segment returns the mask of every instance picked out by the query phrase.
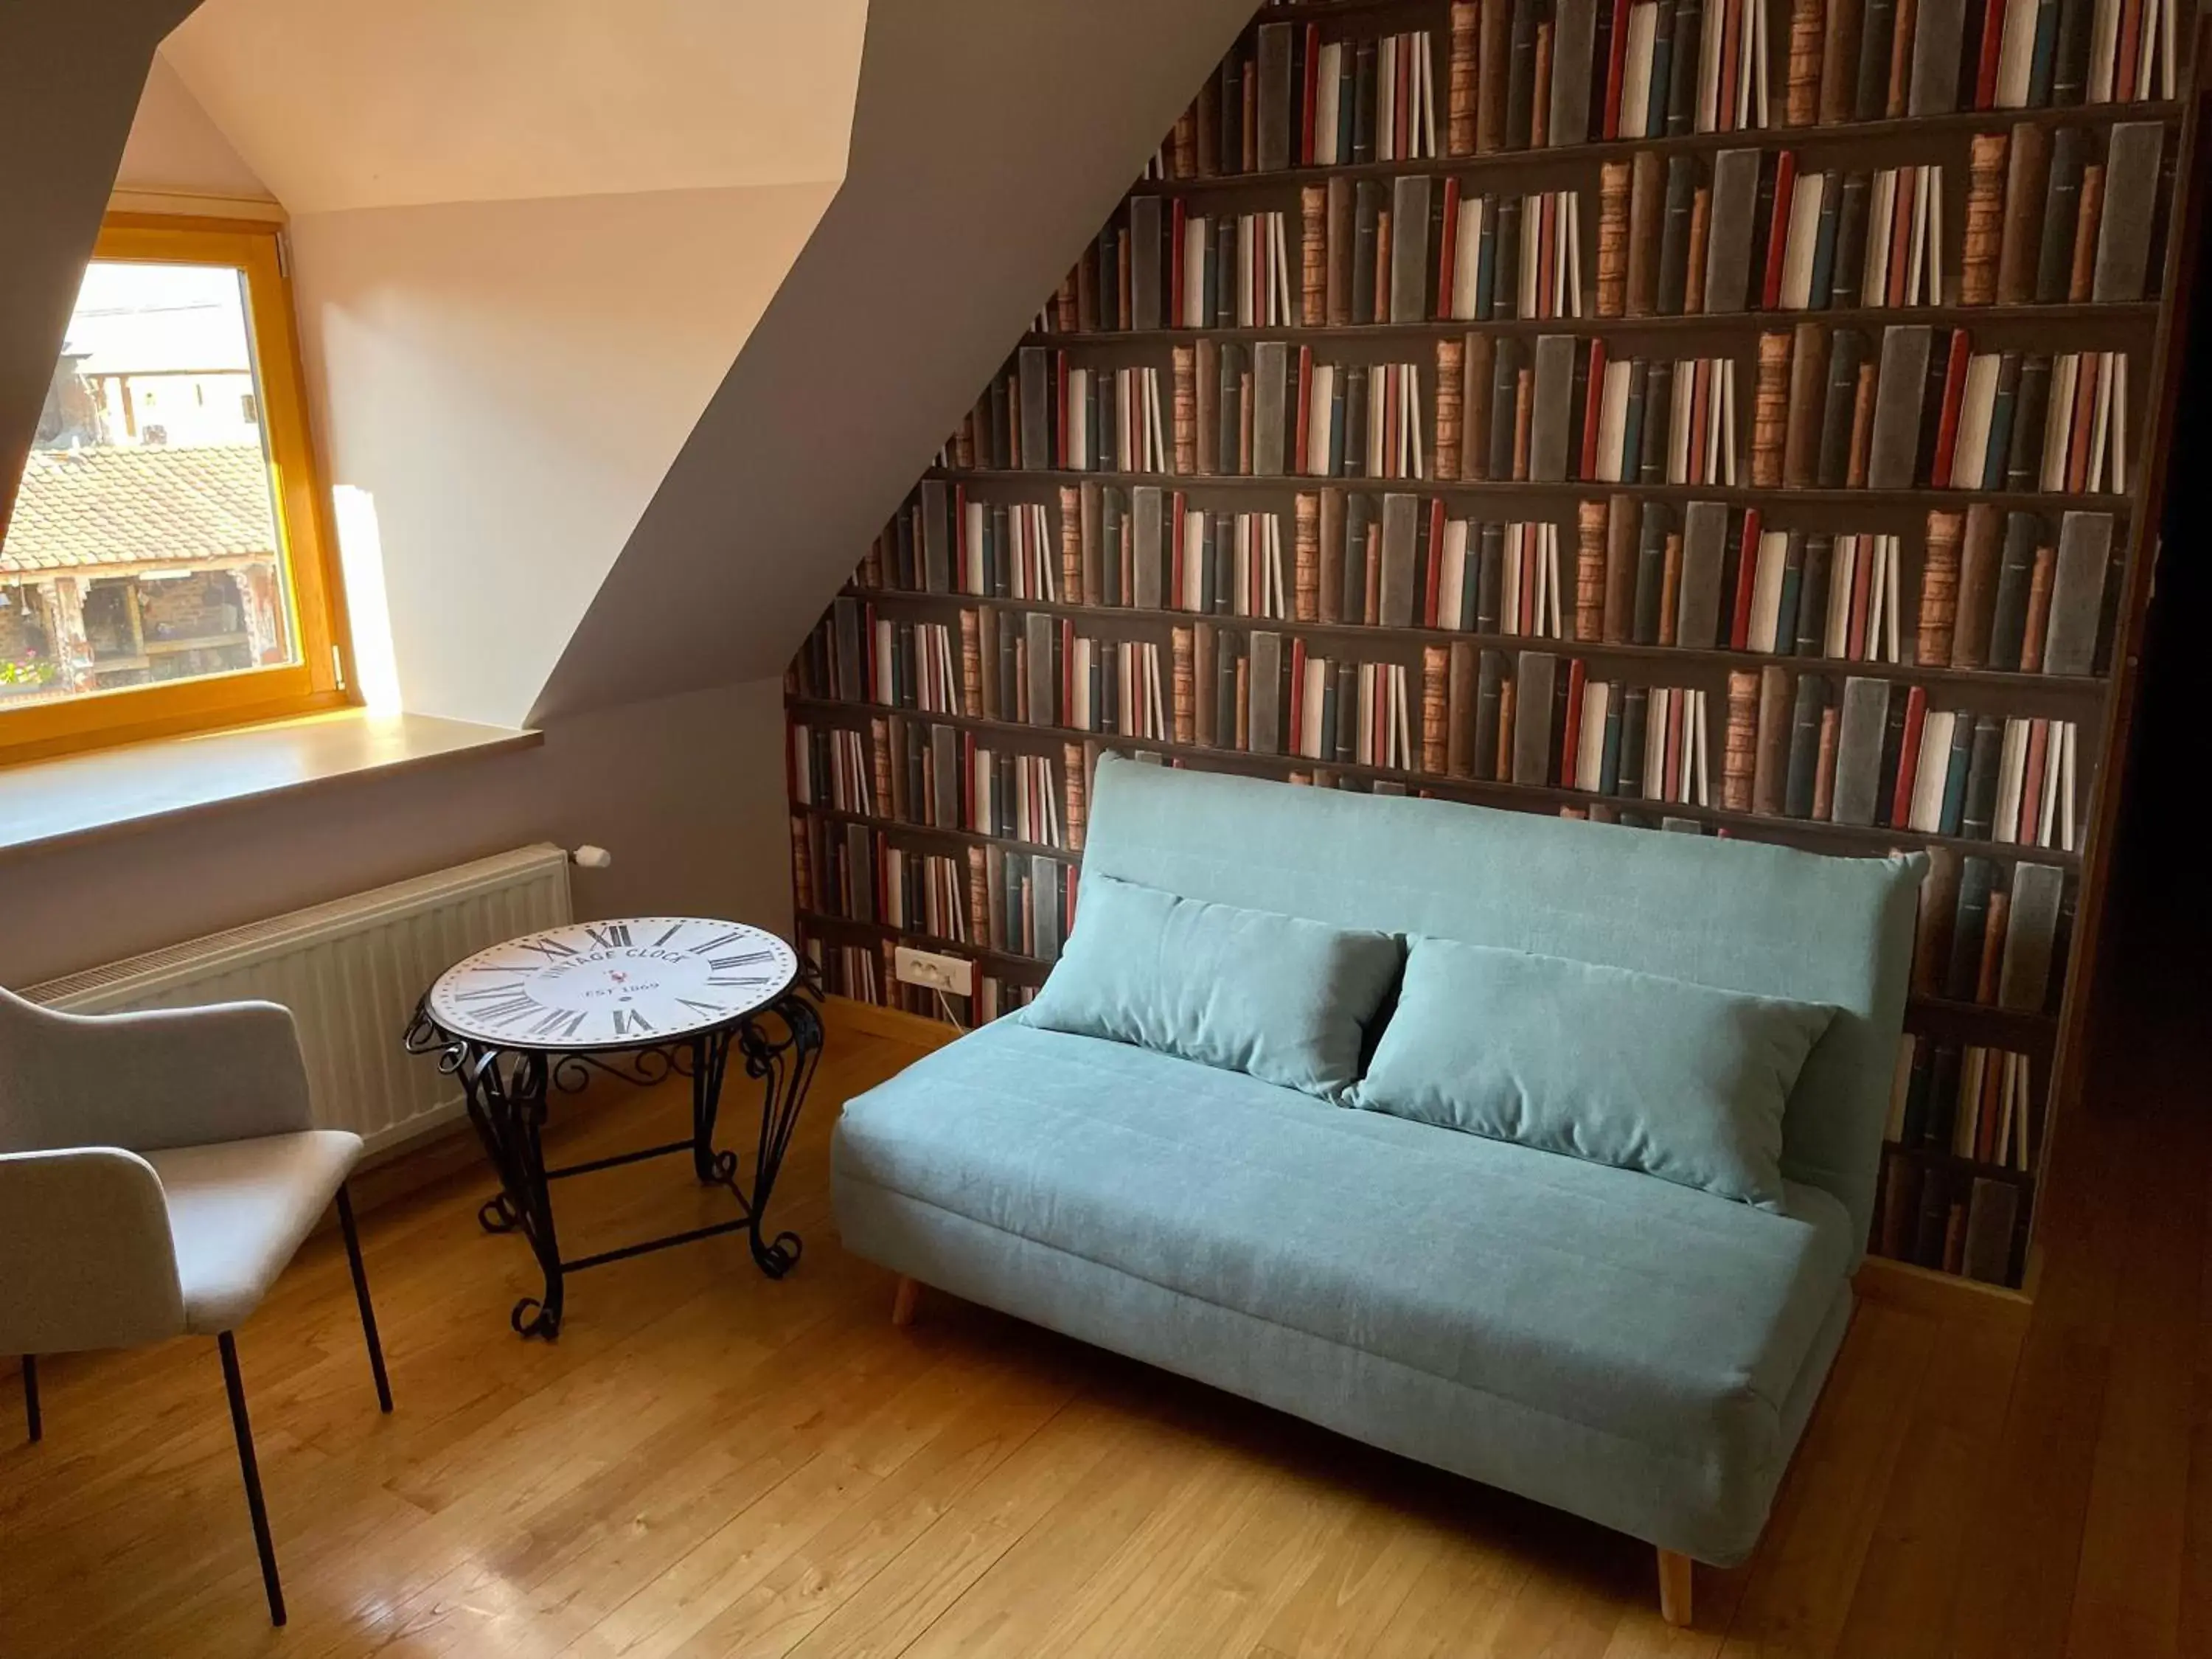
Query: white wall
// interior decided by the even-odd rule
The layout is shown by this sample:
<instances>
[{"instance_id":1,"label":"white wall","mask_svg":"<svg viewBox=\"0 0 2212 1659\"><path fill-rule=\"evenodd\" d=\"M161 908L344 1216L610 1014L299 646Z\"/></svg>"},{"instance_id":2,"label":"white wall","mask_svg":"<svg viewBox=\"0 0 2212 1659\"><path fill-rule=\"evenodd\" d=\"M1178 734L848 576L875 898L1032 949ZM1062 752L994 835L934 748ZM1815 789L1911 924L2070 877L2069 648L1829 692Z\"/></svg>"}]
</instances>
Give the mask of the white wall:
<instances>
[{"instance_id":1,"label":"white wall","mask_svg":"<svg viewBox=\"0 0 2212 1659\"><path fill-rule=\"evenodd\" d=\"M538 690L678 451L830 198L833 186L818 184L356 210L294 216L295 285L326 466L332 483L363 489L375 502L401 693L409 709L509 726L524 724Z\"/></svg>"},{"instance_id":2,"label":"white wall","mask_svg":"<svg viewBox=\"0 0 2212 1659\"><path fill-rule=\"evenodd\" d=\"M114 180L116 190L259 201L274 200L272 192L212 122L167 58L155 53Z\"/></svg>"}]
</instances>

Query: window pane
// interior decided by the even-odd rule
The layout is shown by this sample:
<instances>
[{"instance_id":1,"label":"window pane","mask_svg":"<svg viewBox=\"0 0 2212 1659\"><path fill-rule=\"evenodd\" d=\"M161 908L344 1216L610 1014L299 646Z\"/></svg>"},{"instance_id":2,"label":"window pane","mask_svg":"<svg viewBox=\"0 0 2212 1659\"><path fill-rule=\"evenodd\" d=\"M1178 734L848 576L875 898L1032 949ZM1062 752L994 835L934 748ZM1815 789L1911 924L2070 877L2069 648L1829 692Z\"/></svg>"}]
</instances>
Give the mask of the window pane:
<instances>
[{"instance_id":1,"label":"window pane","mask_svg":"<svg viewBox=\"0 0 2212 1659\"><path fill-rule=\"evenodd\" d=\"M88 269L0 553L0 710L141 686L296 664L300 659L260 410L243 272L230 267L97 260Z\"/></svg>"}]
</instances>

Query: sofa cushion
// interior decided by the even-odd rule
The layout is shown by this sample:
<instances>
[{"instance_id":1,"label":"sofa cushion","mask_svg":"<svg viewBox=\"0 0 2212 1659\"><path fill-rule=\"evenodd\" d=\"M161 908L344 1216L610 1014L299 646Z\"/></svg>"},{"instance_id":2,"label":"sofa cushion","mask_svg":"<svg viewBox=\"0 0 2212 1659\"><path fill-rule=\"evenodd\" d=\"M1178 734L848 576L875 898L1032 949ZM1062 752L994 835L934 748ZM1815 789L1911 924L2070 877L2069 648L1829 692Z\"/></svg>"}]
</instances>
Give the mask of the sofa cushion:
<instances>
[{"instance_id":1,"label":"sofa cushion","mask_svg":"<svg viewBox=\"0 0 2212 1659\"><path fill-rule=\"evenodd\" d=\"M1870 1225L1893 1066L1908 986L1923 856L1830 857L1750 841L1680 835L1431 799L1300 787L1237 775L1143 764L1108 753L1097 761L1083 853L1085 876L1109 875L1218 902L1271 909L1338 926L1438 936L1687 979L1702 984L1834 1006L1838 1012L1803 1068L1785 1124L1784 1170L1790 1180L1824 1187L1850 1208L1862 1241Z\"/></svg>"},{"instance_id":2,"label":"sofa cushion","mask_svg":"<svg viewBox=\"0 0 2212 1659\"><path fill-rule=\"evenodd\" d=\"M1078 920L1064 952L1035 1001L1019 1017L1028 1024L1139 1046L1327 1097L1341 1097L1358 1079L1366 1030L1396 975L1401 952L1397 939L1384 933L1342 929L1299 918L1196 900L1100 875L1083 883Z\"/></svg>"},{"instance_id":3,"label":"sofa cushion","mask_svg":"<svg viewBox=\"0 0 2212 1659\"><path fill-rule=\"evenodd\" d=\"M846 1105L835 1146L841 1208L863 1186L883 1189L1172 1290L1641 1443L1764 1469L1784 1455L1783 1409L1855 1253L1844 1208L1826 1192L1792 1184L1778 1214L1645 1176L1384 1115L1331 1108L1297 1093L1139 1048L1001 1021L945 1048Z\"/></svg>"},{"instance_id":4,"label":"sofa cushion","mask_svg":"<svg viewBox=\"0 0 2212 1659\"><path fill-rule=\"evenodd\" d=\"M1801 1069L1834 1011L1823 1006L1756 996L1595 963L1428 938L1413 940L1397 1006L1355 1097L1363 1108L1643 1172L1727 1198L1780 1210L1786 1203L1781 1163L1784 1110Z\"/></svg>"}]
</instances>

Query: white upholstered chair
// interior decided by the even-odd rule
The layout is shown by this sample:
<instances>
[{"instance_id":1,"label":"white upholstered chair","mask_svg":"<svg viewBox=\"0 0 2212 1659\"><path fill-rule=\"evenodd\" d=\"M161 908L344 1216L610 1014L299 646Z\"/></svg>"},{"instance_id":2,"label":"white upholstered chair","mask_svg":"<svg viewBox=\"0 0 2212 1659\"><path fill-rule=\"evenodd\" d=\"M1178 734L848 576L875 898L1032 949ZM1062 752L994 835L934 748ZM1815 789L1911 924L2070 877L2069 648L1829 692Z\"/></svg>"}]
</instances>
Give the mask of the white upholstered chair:
<instances>
[{"instance_id":1,"label":"white upholstered chair","mask_svg":"<svg viewBox=\"0 0 2212 1659\"><path fill-rule=\"evenodd\" d=\"M41 1438L37 1355L140 1345L188 1334L217 1338L246 1492L273 1623L285 1623L282 1592L257 1466L234 1336L335 1198L381 1410L392 1407L345 1181L363 1149L357 1135L313 1126L306 1070L289 1012L267 1002L86 1018L51 1012L0 989L0 1352L21 1354L30 1439Z\"/></svg>"}]
</instances>

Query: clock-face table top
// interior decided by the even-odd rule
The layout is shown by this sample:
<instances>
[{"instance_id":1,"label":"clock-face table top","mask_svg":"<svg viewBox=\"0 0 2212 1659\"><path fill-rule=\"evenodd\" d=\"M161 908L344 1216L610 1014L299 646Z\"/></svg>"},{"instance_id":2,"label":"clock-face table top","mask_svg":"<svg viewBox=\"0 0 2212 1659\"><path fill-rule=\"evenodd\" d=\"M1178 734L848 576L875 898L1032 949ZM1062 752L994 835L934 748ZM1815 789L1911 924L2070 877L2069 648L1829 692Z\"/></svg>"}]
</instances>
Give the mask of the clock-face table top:
<instances>
[{"instance_id":1,"label":"clock-face table top","mask_svg":"<svg viewBox=\"0 0 2212 1659\"><path fill-rule=\"evenodd\" d=\"M514 939L471 956L441 974L425 1000L430 1018L452 1036L519 1048L638 1048L669 1041L727 1023L774 1001L796 978L797 959L790 945L764 930L734 922L694 917L640 917L564 925Z\"/></svg>"}]
</instances>

